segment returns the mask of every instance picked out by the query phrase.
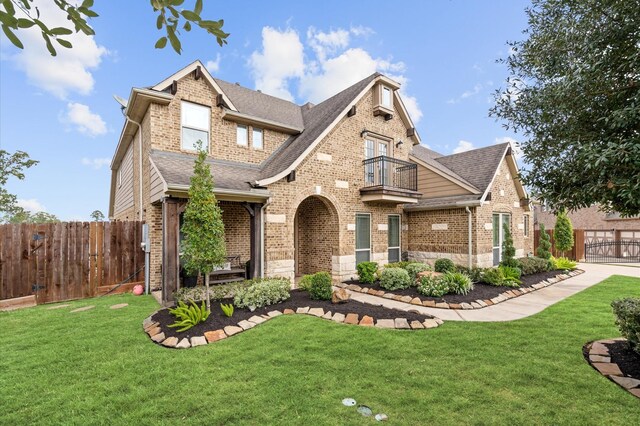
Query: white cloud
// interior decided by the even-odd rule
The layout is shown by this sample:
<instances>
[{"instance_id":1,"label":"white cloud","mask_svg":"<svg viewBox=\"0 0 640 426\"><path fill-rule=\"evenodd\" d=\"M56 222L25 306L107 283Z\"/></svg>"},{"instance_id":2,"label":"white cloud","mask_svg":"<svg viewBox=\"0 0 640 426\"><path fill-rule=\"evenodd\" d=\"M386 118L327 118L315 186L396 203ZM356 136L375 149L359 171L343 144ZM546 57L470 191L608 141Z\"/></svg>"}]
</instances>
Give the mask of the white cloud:
<instances>
[{"instance_id":1,"label":"white cloud","mask_svg":"<svg viewBox=\"0 0 640 426\"><path fill-rule=\"evenodd\" d=\"M492 87L494 83L490 80L485 81L487 82L481 83L477 83L472 89L464 91L462 94L457 97L449 99L445 102L448 104L456 104L466 99L474 97L479 94L484 90L482 89L488 89Z\"/></svg>"},{"instance_id":2,"label":"white cloud","mask_svg":"<svg viewBox=\"0 0 640 426\"><path fill-rule=\"evenodd\" d=\"M107 167L111 164L111 159L109 158L88 158L84 157L86 158L82 158L81 162L83 165L91 167L97 170L101 169L103 167Z\"/></svg>"},{"instance_id":3,"label":"white cloud","mask_svg":"<svg viewBox=\"0 0 640 426\"><path fill-rule=\"evenodd\" d=\"M33 213L42 212L46 212L46 207L40 203L37 199L33 198L34 199L17 199L16 203L18 207L20 207L28 211Z\"/></svg>"},{"instance_id":4,"label":"white cloud","mask_svg":"<svg viewBox=\"0 0 640 426\"><path fill-rule=\"evenodd\" d=\"M357 37L362 37L367 38L372 35L376 33L375 32L372 28L360 25L358 26L351 26L350 29L351 34L352 34Z\"/></svg>"},{"instance_id":5,"label":"white cloud","mask_svg":"<svg viewBox=\"0 0 640 426\"><path fill-rule=\"evenodd\" d=\"M105 134L107 133L107 129L106 124L100 115L92 112L88 106L80 103L71 102L67 104L67 110L65 115L61 119L62 122L74 125L77 130L82 133L93 137Z\"/></svg>"},{"instance_id":6,"label":"white cloud","mask_svg":"<svg viewBox=\"0 0 640 426\"><path fill-rule=\"evenodd\" d=\"M220 53L216 53L216 59L207 61L205 65L208 71L213 74L213 73L217 73L220 69L220 65L221 57Z\"/></svg>"},{"instance_id":7,"label":"white cloud","mask_svg":"<svg viewBox=\"0 0 640 426\"><path fill-rule=\"evenodd\" d=\"M71 35L61 37L72 43L73 47L69 49L60 46L56 41L52 41L56 48L57 56L53 58L48 52L38 26L20 30L20 37L24 45L24 49L6 56L20 69L25 72L30 82L34 85L60 98L64 99L73 92L85 95L91 93L95 83L91 71L98 67L103 57L110 52L103 46L99 46L95 41L93 36L87 36L82 33L75 33ZM47 25L51 28L59 26L73 27L66 17L66 13L61 12L52 1L36 0L33 6L37 6L41 15L47 17Z\"/></svg>"},{"instance_id":8,"label":"white cloud","mask_svg":"<svg viewBox=\"0 0 640 426\"><path fill-rule=\"evenodd\" d=\"M473 144L474 143L467 141L463 140L459 140L458 144L453 150L453 154L456 154L472 150L476 148Z\"/></svg>"},{"instance_id":9,"label":"white cloud","mask_svg":"<svg viewBox=\"0 0 640 426\"><path fill-rule=\"evenodd\" d=\"M297 33L291 29L281 31L267 26L262 29L262 52L254 51L248 62L254 76L256 89L260 89L265 93L288 100L293 101L293 97L288 88L288 80L295 77L301 77L304 73L304 48Z\"/></svg>"},{"instance_id":10,"label":"white cloud","mask_svg":"<svg viewBox=\"0 0 640 426\"><path fill-rule=\"evenodd\" d=\"M327 54L335 54L340 49L344 49L349 45L350 37L350 32L343 29L340 29L326 33L315 29L316 28L312 26L307 29L307 37L309 46L314 50L319 61L322 62L326 60Z\"/></svg>"}]
</instances>

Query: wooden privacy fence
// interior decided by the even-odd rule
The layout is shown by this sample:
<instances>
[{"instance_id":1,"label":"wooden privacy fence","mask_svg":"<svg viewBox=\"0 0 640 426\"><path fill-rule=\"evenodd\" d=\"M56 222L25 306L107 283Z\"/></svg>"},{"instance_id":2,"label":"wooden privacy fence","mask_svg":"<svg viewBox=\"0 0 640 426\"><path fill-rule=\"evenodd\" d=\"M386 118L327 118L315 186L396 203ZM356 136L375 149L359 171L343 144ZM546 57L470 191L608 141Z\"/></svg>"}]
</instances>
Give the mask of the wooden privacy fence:
<instances>
[{"instance_id":1,"label":"wooden privacy fence","mask_svg":"<svg viewBox=\"0 0 640 426\"><path fill-rule=\"evenodd\" d=\"M572 249L564 253L565 257L573 260L580 261L584 260L585 256L584 250L585 244L585 231L580 229L574 229L574 245ZM559 257L563 254L557 250L555 246L554 231L553 229L549 230L545 230L550 234L550 239L552 246L551 252L554 257ZM540 230L534 230L534 256L536 254L540 238Z\"/></svg>"},{"instance_id":2,"label":"wooden privacy fence","mask_svg":"<svg viewBox=\"0 0 640 426\"><path fill-rule=\"evenodd\" d=\"M144 281L144 253L140 246L142 235L142 222L61 222L42 224L16 224L0 225L0 300L35 295L38 304L90 297L109 292L118 284L124 281L128 283L126 288Z\"/></svg>"}]
</instances>

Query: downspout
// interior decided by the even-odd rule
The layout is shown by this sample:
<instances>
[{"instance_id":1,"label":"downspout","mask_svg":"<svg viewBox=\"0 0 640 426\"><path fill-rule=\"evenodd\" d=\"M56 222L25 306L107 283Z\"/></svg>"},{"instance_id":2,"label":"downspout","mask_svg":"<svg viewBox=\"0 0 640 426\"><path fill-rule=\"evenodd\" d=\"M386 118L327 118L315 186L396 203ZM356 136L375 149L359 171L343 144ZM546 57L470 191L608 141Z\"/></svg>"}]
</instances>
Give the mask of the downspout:
<instances>
[{"instance_id":1,"label":"downspout","mask_svg":"<svg viewBox=\"0 0 640 426\"><path fill-rule=\"evenodd\" d=\"M468 215L468 268L471 269L472 267L472 213L468 205L464 208Z\"/></svg>"},{"instance_id":2,"label":"downspout","mask_svg":"<svg viewBox=\"0 0 640 426\"><path fill-rule=\"evenodd\" d=\"M267 202L262 205L261 210L261 264L260 268L261 274L261 278L264 278L264 252L265 242L264 238L265 232L265 211L268 205L270 205L272 201L271 197L267 199Z\"/></svg>"}]
</instances>

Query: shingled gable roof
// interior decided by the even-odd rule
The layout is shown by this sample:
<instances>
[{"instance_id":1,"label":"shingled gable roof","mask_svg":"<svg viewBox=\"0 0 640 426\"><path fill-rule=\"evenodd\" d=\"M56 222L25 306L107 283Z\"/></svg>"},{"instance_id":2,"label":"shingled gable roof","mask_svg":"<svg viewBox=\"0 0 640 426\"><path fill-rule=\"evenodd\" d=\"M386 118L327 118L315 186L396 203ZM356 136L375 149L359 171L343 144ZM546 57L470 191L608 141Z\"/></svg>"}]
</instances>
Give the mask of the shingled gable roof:
<instances>
[{"instance_id":1,"label":"shingled gable roof","mask_svg":"<svg viewBox=\"0 0 640 426\"><path fill-rule=\"evenodd\" d=\"M481 193L482 191L469 182L464 178L452 170L443 165L436 160L445 156L421 145L413 146L413 150L411 154L414 158L436 170L441 173L446 175L463 185L467 186L473 192Z\"/></svg>"},{"instance_id":2,"label":"shingled gable roof","mask_svg":"<svg viewBox=\"0 0 640 426\"><path fill-rule=\"evenodd\" d=\"M304 128L303 133L288 138L262 165L262 170L258 184L265 185L282 177L277 177L297 162L302 160L305 153L321 136L324 132L329 130L332 125L352 102L381 74L375 73L358 82L319 104L310 108L303 108L302 113Z\"/></svg>"}]
</instances>

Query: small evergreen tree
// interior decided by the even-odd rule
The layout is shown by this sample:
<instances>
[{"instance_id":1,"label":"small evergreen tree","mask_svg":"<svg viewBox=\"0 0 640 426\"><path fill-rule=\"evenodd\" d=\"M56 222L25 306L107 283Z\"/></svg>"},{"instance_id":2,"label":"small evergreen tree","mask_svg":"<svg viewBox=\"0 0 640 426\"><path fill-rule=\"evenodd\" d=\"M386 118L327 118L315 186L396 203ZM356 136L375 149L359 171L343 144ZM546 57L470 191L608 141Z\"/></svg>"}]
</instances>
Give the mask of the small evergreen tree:
<instances>
[{"instance_id":1,"label":"small evergreen tree","mask_svg":"<svg viewBox=\"0 0 640 426\"><path fill-rule=\"evenodd\" d=\"M209 276L214 267L222 265L225 260L226 254L224 225L222 221L222 212L213 193L214 183L209 166L206 162L207 152L203 149L200 140L197 145L198 155L196 160L189 190L189 199L184 214L184 220L182 228L184 235L183 245L184 267L189 274L203 273L205 278L207 310L210 310Z\"/></svg>"},{"instance_id":2,"label":"small evergreen tree","mask_svg":"<svg viewBox=\"0 0 640 426\"><path fill-rule=\"evenodd\" d=\"M574 244L574 236L573 227L571 221L567 215L566 210L562 210L558 215L556 221L554 233L555 243L556 249L562 253L562 257L565 257L565 252L571 250Z\"/></svg>"},{"instance_id":3,"label":"small evergreen tree","mask_svg":"<svg viewBox=\"0 0 640 426\"><path fill-rule=\"evenodd\" d=\"M537 257L549 260L551 257L551 253L550 251L551 247L550 238L549 234L545 230L544 224L540 223L540 234L538 247L536 253Z\"/></svg>"},{"instance_id":4,"label":"small evergreen tree","mask_svg":"<svg viewBox=\"0 0 640 426\"><path fill-rule=\"evenodd\" d=\"M94 221L98 222L99 221L103 221L105 217L103 213L99 210L94 210L90 215L90 217L94 219Z\"/></svg>"},{"instance_id":5,"label":"small evergreen tree","mask_svg":"<svg viewBox=\"0 0 640 426\"><path fill-rule=\"evenodd\" d=\"M503 233L504 237L502 247L502 261L499 263L503 266L514 267L518 267L519 265L518 261L515 258L515 250L509 224L504 222L503 227Z\"/></svg>"}]
</instances>

